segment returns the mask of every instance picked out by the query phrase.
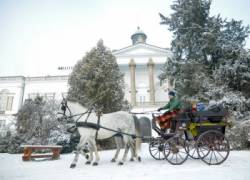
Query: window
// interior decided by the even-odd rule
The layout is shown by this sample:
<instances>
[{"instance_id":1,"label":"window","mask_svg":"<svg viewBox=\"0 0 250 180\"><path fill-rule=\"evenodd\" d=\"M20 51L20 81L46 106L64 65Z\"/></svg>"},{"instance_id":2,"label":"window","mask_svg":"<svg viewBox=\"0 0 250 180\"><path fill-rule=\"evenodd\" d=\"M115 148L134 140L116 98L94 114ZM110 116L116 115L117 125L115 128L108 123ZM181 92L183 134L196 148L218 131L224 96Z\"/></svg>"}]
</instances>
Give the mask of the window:
<instances>
[{"instance_id":1,"label":"window","mask_svg":"<svg viewBox=\"0 0 250 180\"><path fill-rule=\"evenodd\" d=\"M3 95L1 95L0 98L0 111L5 111L6 110L7 96Z\"/></svg>"},{"instance_id":2,"label":"window","mask_svg":"<svg viewBox=\"0 0 250 180\"><path fill-rule=\"evenodd\" d=\"M12 109L13 101L14 97L12 96L8 96L7 98L7 102L6 109L7 111L11 111Z\"/></svg>"},{"instance_id":3,"label":"window","mask_svg":"<svg viewBox=\"0 0 250 180\"><path fill-rule=\"evenodd\" d=\"M13 93L11 93L7 90L2 90L0 93L0 111L11 111L12 109L13 101L14 97Z\"/></svg>"},{"instance_id":4,"label":"window","mask_svg":"<svg viewBox=\"0 0 250 180\"><path fill-rule=\"evenodd\" d=\"M0 97L0 111L11 111L12 109L13 102L14 96L10 96L2 95Z\"/></svg>"},{"instance_id":5,"label":"window","mask_svg":"<svg viewBox=\"0 0 250 180\"><path fill-rule=\"evenodd\" d=\"M145 96L140 96L140 103L144 103L145 101Z\"/></svg>"}]
</instances>

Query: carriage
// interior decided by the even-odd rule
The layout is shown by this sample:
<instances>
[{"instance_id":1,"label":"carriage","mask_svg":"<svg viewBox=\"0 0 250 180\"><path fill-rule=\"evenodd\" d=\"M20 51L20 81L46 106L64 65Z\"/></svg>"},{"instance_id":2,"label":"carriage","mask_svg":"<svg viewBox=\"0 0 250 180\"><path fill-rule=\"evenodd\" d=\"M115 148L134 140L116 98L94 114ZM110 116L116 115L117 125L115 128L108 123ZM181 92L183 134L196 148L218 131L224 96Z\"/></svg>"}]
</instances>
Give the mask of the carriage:
<instances>
[{"instance_id":1,"label":"carriage","mask_svg":"<svg viewBox=\"0 0 250 180\"><path fill-rule=\"evenodd\" d=\"M191 110L187 110L181 113L172 120L174 122L177 124L175 132L173 133L168 132L168 133L163 132L156 124L156 117L154 113L152 115L152 128L158 135L158 137L151 137L149 144L149 151L152 157L157 160L166 160L170 163L174 165L179 165L185 162L189 156L194 159L200 159L204 162L209 165L217 165L222 163L226 160L228 156L230 151L230 147L229 142L225 136L225 129L229 124L226 119L227 112L221 109L215 109L217 110L210 111L192 112Z\"/></svg>"},{"instance_id":2,"label":"carriage","mask_svg":"<svg viewBox=\"0 0 250 180\"><path fill-rule=\"evenodd\" d=\"M216 108L209 111L201 111L195 112L187 109L178 114L171 122L176 122L177 125L174 132L164 132L157 126L155 113L151 113L153 118L150 125L150 120L144 117L146 124L143 124L143 116L139 119L127 112L118 112L107 114L105 114L101 117L90 110L85 108L78 103L68 102L64 100L61 104L62 115L67 119L75 118L76 126L80 132L81 138L75 158L70 167L75 167L80 152L85 143L90 143L95 149L90 151L91 160L93 160L93 150L96 154L96 160L93 165L98 165L99 157L95 141L97 138L120 137L127 141L127 145L125 145L125 152L122 161L118 164L123 164L126 158L129 148L135 146L132 151L134 156L140 161L140 158L137 153L138 147L132 144L140 139L149 141L149 151L152 157L157 160L165 160L174 165L178 165L184 163L188 157L201 160L210 165L215 165L223 163L228 157L230 150L229 142L225 136L226 127L230 125L227 121L227 112L220 108ZM117 146L117 150L114 159L117 159L121 147ZM158 137L154 137L150 134L152 129L158 134ZM67 111L70 115L65 115ZM140 135L137 134L140 130ZM77 121L82 119L84 121ZM118 120L122 122L117 123Z\"/></svg>"}]
</instances>

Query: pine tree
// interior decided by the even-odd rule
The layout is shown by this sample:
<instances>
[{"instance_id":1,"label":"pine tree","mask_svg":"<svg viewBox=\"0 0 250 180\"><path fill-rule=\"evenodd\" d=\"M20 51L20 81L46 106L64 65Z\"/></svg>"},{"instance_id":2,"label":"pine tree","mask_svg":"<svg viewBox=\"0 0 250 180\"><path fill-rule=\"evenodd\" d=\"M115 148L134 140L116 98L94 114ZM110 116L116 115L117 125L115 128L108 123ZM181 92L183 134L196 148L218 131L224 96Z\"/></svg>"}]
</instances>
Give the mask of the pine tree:
<instances>
[{"instance_id":1,"label":"pine tree","mask_svg":"<svg viewBox=\"0 0 250 180\"><path fill-rule=\"evenodd\" d=\"M70 88L68 94L68 98L76 101L87 107L94 107L100 111L106 113L121 110L124 96L123 90L124 86L123 74L120 71L116 59L112 54L110 50L105 47L102 40L97 43L97 47L95 47L82 58L75 66L70 76L69 81Z\"/></svg>"}]
</instances>

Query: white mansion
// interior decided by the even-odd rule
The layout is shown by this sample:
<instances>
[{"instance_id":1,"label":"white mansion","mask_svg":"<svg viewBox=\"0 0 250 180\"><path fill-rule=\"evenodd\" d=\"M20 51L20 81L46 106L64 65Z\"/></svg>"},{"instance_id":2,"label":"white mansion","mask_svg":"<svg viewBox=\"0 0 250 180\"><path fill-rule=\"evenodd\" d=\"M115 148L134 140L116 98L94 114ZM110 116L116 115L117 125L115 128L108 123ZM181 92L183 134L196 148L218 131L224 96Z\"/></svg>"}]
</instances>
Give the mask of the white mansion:
<instances>
[{"instance_id":1,"label":"white mansion","mask_svg":"<svg viewBox=\"0 0 250 180\"><path fill-rule=\"evenodd\" d=\"M114 50L113 54L116 58L121 71L125 74L124 78L125 82L125 98L129 101L133 108L139 108L159 106L168 100L167 95L165 91L168 87L168 83L161 83L158 78L162 66L171 55L171 51L169 49L163 48L148 44L146 42L147 37L145 33L138 28L136 32L131 37L132 41L132 45L118 50ZM55 99L59 100L62 98L62 94L67 94L68 88L68 77L73 67L58 67L58 74L63 74L65 75L51 76L30 77L18 76L10 76L0 77L0 134L14 119L14 114L16 114L26 99L35 97L38 95L42 96L46 99Z\"/></svg>"}]
</instances>

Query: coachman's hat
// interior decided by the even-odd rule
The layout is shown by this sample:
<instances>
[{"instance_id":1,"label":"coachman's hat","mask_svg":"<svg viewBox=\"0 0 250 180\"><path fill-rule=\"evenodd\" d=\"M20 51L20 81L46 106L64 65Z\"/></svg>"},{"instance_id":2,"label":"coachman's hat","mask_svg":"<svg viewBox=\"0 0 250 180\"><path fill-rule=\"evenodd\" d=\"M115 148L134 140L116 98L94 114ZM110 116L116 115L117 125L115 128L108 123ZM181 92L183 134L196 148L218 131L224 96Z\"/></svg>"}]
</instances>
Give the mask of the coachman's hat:
<instances>
[{"instance_id":1,"label":"coachman's hat","mask_svg":"<svg viewBox=\"0 0 250 180\"><path fill-rule=\"evenodd\" d=\"M171 96L175 96L175 92L173 91L169 91L168 95Z\"/></svg>"}]
</instances>

